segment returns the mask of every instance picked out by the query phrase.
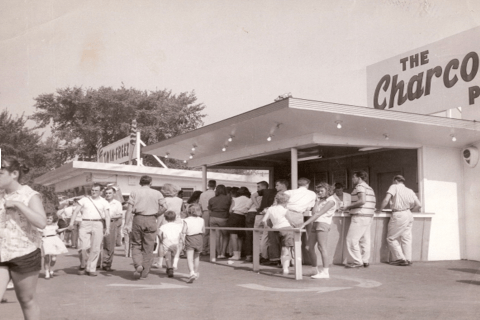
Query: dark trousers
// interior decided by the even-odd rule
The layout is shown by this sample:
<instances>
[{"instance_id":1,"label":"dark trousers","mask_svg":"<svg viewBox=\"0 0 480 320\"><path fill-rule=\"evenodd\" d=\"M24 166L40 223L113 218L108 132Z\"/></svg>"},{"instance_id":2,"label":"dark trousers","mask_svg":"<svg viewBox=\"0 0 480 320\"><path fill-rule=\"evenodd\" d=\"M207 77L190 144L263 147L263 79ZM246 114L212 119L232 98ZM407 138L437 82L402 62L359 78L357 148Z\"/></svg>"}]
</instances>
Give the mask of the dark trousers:
<instances>
[{"instance_id":1,"label":"dark trousers","mask_svg":"<svg viewBox=\"0 0 480 320\"><path fill-rule=\"evenodd\" d=\"M248 230L245 234L245 238L244 251L246 256L252 256L253 254L253 232ZM245 227L248 228L252 228L254 227L256 212L247 212L245 218Z\"/></svg>"},{"instance_id":2,"label":"dark trousers","mask_svg":"<svg viewBox=\"0 0 480 320\"><path fill-rule=\"evenodd\" d=\"M110 225L110 232L108 236L104 237L103 242L103 259L102 263L103 267L111 267L113 260L116 243L117 234L118 230L118 226L119 222L121 225L121 219L114 219L116 220L111 220Z\"/></svg>"},{"instance_id":3,"label":"dark trousers","mask_svg":"<svg viewBox=\"0 0 480 320\"><path fill-rule=\"evenodd\" d=\"M132 256L134 267L143 266L144 270L143 274L148 274L153 260L153 252L157 229L156 220L156 216L152 215L151 216L135 215L133 219L131 243L132 245Z\"/></svg>"}]
</instances>

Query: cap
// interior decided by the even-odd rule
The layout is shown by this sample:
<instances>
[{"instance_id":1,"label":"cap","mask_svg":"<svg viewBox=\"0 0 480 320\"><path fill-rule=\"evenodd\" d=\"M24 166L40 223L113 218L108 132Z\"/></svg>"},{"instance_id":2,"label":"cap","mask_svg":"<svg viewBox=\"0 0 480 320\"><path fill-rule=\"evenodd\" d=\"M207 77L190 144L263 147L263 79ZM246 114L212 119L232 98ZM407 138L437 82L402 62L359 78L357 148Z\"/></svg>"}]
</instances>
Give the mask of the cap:
<instances>
[{"instance_id":1,"label":"cap","mask_svg":"<svg viewBox=\"0 0 480 320\"><path fill-rule=\"evenodd\" d=\"M405 178L401 175L397 175L392 179L399 181L405 182Z\"/></svg>"}]
</instances>

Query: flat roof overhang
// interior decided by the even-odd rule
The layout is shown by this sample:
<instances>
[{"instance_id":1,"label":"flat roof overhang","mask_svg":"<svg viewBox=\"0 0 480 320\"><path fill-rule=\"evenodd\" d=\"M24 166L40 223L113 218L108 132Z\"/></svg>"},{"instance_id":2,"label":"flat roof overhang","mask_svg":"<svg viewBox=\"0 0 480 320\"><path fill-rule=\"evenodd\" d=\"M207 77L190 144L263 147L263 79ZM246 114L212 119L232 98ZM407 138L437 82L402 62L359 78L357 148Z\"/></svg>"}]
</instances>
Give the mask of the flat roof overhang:
<instances>
[{"instance_id":1,"label":"flat roof overhang","mask_svg":"<svg viewBox=\"0 0 480 320\"><path fill-rule=\"evenodd\" d=\"M389 110L385 110L293 98L288 98L259 108L160 142L143 148L143 153L169 157L187 161L190 168L203 165L214 166L225 166L242 163L242 160L256 158L273 161L279 160L280 154L284 154L292 148L304 149L308 150L318 146L369 148L418 148L424 145L453 148L462 148L480 140L480 127L477 121L463 120ZM337 121L341 121L342 129L337 128ZM457 138L456 142L452 142L452 134ZM233 136L232 142L228 142L229 136ZM267 142L268 136L272 136L272 140ZM226 152L221 151L226 145ZM188 159L193 152L193 159ZM191 150L195 145L195 152Z\"/></svg>"},{"instance_id":2,"label":"flat roof overhang","mask_svg":"<svg viewBox=\"0 0 480 320\"><path fill-rule=\"evenodd\" d=\"M34 179L35 183L48 186L67 180L86 173L90 173L116 175L127 175L138 176L147 175L169 177L174 177L177 179L202 179L202 171L197 171L177 169L170 169L155 167L150 167L129 165L105 163L77 161L73 161ZM211 177L218 180L230 180L250 182L256 181L260 178L256 175L245 175L222 173L210 173Z\"/></svg>"}]
</instances>

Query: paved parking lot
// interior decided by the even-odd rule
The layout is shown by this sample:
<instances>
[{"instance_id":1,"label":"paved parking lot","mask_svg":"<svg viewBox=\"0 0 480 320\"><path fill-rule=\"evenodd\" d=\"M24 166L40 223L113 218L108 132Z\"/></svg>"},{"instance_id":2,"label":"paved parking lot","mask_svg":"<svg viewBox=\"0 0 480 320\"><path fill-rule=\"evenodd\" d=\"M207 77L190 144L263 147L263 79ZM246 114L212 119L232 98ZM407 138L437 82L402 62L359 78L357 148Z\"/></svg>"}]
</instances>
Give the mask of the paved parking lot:
<instances>
[{"instance_id":1,"label":"paved parking lot","mask_svg":"<svg viewBox=\"0 0 480 320\"><path fill-rule=\"evenodd\" d=\"M464 261L416 262L412 267L401 267L379 264L357 270L346 269L341 266L331 266L330 279L314 280L309 278L311 268L304 266L304 279L296 282L293 275L286 277L279 274L281 269L263 266L260 273L251 272L251 263L237 262L230 266L225 261L210 263L205 259L200 266L200 278L192 284L186 284L187 272L186 260L182 259L179 264L179 269L174 278L167 278L164 270L154 269L147 279L134 281L131 259L122 257L123 250L118 250L114 262L114 272L108 273L101 271L97 277L77 276L78 259L75 250L70 249L69 255L60 256L57 263L57 275L51 280L44 279L42 271L37 290L43 319L117 319L212 319L426 319L478 319L480 312L480 262ZM0 319L23 319L20 308L13 291L8 291L6 296L10 303L0 305Z\"/></svg>"}]
</instances>

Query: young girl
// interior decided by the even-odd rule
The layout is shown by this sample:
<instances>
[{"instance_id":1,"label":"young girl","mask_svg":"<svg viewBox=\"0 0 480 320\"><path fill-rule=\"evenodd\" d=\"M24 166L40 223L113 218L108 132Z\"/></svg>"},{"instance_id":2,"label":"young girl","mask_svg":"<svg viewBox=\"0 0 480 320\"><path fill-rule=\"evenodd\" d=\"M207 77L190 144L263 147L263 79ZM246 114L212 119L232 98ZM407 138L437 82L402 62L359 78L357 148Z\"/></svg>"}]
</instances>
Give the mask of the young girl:
<instances>
[{"instance_id":1,"label":"young girl","mask_svg":"<svg viewBox=\"0 0 480 320\"><path fill-rule=\"evenodd\" d=\"M205 231L204 220L201 218L202 214L202 210L199 204L193 204L188 207L188 212L189 216L184 221L184 226L182 231L182 235L185 236L185 248L187 255L187 262L190 273L190 276L187 283L191 283L195 280L199 278L199 274L198 270L199 266L199 257L203 247L203 234Z\"/></svg>"},{"instance_id":2,"label":"young girl","mask_svg":"<svg viewBox=\"0 0 480 320\"><path fill-rule=\"evenodd\" d=\"M60 233L68 228L64 228L60 229L59 228L56 222L54 224L54 215L51 213L47 213L47 225L43 230L42 243L42 247L44 258L45 278L49 279L53 276L54 272L52 269L56 262L56 255L64 253L69 253L65 245L58 235Z\"/></svg>"}]
</instances>

